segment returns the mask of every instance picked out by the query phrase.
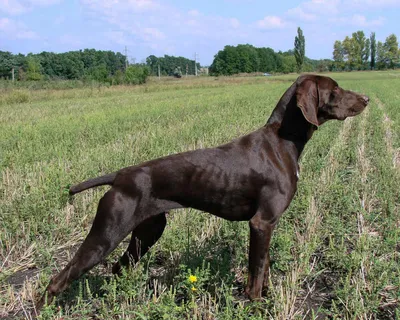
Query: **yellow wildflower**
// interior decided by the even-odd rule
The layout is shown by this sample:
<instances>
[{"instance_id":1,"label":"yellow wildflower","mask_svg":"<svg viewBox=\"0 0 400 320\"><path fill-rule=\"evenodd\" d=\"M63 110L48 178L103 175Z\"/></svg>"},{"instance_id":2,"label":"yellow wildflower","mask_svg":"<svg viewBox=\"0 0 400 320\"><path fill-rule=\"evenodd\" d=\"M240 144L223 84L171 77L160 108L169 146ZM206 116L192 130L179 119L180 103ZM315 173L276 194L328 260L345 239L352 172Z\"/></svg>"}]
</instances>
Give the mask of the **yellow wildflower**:
<instances>
[{"instance_id":1,"label":"yellow wildflower","mask_svg":"<svg viewBox=\"0 0 400 320\"><path fill-rule=\"evenodd\" d=\"M191 289L193 291L191 292L196 292L197 290L193 285Z\"/></svg>"},{"instance_id":2,"label":"yellow wildflower","mask_svg":"<svg viewBox=\"0 0 400 320\"><path fill-rule=\"evenodd\" d=\"M197 277L194 275L190 275L189 278L189 282L193 283L197 282Z\"/></svg>"}]
</instances>

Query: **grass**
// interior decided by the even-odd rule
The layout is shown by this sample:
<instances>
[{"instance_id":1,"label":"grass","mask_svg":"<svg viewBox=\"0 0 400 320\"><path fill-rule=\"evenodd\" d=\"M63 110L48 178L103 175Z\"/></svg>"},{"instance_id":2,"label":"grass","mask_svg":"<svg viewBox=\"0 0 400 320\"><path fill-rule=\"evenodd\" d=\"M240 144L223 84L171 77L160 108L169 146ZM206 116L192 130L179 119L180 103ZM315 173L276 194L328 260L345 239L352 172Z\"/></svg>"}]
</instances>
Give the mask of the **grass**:
<instances>
[{"instance_id":1,"label":"grass","mask_svg":"<svg viewBox=\"0 0 400 320\"><path fill-rule=\"evenodd\" d=\"M247 274L248 227L246 222L232 223L191 209L177 210L169 214L167 227L161 239L133 270L129 270L119 278L109 275L112 264L124 252L128 239L102 263L73 285L42 313L42 319L94 318L157 319L396 319L400 316L400 152L399 71L328 74L345 87L371 96L371 104L362 115L342 122L329 122L320 128L306 147L301 160L300 180L297 195L279 223L271 244L272 267L269 293L262 303L251 303L242 297ZM3 90L0 100L0 229L0 317L29 318L33 299L42 293L50 278L66 264L88 232L99 199L107 188L93 189L76 196L69 203L66 186L153 158L186 150L217 145L256 129L264 124L279 98L296 75L274 77L242 78L206 78L159 81L155 79L140 87L106 87L65 90ZM198 277L196 282L189 282L190 274Z\"/></svg>"}]
</instances>

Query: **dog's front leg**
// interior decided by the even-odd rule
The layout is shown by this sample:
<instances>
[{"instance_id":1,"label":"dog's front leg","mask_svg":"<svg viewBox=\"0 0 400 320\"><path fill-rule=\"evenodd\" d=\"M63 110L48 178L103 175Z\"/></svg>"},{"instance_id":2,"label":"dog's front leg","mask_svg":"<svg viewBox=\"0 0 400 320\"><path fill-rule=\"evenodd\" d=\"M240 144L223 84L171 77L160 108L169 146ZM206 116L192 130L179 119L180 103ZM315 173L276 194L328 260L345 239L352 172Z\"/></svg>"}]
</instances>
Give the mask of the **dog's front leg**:
<instances>
[{"instance_id":1,"label":"dog's front leg","mask_svg":"<svg viewBox=\"0 0 400 320\"><path fill-rule=\"evenodd\" d=\"M269 273L269 250L272 233L275 225L268 220L265 220L264 213L259 211L249 222L250 230L250 239L249 260L248 281L247 286L245 291L248 297L252 300L260 299L264 283L268 283L268 279L264 279L264 277L268 277Z\"/></svg>"}]
</instances>

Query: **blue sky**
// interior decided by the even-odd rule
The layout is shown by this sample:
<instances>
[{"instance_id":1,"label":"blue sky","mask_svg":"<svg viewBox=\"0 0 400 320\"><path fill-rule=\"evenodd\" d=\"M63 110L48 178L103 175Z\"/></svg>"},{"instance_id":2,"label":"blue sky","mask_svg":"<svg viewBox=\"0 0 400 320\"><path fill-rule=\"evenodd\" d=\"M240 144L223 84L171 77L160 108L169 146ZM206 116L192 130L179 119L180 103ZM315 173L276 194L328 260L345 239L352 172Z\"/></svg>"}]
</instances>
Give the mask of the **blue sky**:
<instances>
[{"instance_id":1,"label":"blue sky","mask_svg":"<svg viewBox=\"0 0 400 320\"><path fill-rule=\"evenodd\" d=\"M19 0L0 0L0 50L21 53L48 51L59 52L89 48L118 51L123 53L126 45L130 59L140 62L151 54L158 56L166 54L184 56L191 59L197 51L201 65L210 65L214 55L226 45L234 45L245 43L284 51L293 48L294 39L298 25L302 28L306 39L306 55L311 58L331 58L334 40L340 40L358 30L362 30L368 35L375 30L377 39L383 42L389 34L394 33L399 37L400 0L308 0L304 1L230 0L197 1L187 0Z\"/></svg>"}]
</instances>

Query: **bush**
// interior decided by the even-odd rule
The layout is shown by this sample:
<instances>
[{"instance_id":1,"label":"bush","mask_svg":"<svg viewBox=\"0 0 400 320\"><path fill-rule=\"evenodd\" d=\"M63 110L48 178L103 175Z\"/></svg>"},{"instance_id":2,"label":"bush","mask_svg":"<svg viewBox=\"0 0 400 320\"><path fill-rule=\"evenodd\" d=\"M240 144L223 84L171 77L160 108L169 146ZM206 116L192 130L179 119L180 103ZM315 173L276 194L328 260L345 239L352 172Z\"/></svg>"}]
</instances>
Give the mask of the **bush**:
<instances>
[{"instance_id":1,"label":"bush","mask_svg":"<svg viewBox=\"0 0 400 320\"><path fill-rule=\"evenodd\" d=\"M150 73L149 71L150 71L148 67L144 65L131 65L126 69L125 76L125 82L129 84L141 84L145 83Z\"/></svg>"},{"instance_id":2,"label":"bush","mask_svg":"<svg viewBox=\"0 0 400 320\"><path fill-rule=\"evenodd\" d=\"M117 70L114 75L111 79L111 83L117 85L123 84L125 79L125 75L124 74L121 70Z\"/></svg>"}]
</instances>

